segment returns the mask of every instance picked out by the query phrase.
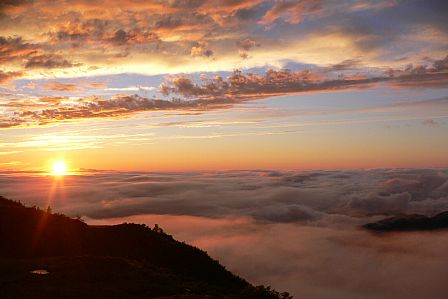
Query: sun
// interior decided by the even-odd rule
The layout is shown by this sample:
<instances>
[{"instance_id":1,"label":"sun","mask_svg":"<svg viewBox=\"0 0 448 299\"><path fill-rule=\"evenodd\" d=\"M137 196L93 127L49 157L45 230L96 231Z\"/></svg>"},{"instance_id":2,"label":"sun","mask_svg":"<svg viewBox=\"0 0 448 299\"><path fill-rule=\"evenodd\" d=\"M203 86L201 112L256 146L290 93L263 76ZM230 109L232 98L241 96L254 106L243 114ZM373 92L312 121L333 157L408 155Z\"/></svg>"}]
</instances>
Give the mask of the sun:
<instances>
[{"instance_id":1,"label":"sun","mask_svg":"<svg viewBox=\"0 0 448 299\"><path fill-rule=\"evenodd\" d=\"M57 176L63 176L67 174L67 167L65 162L63 161L55 161L52 166L52 175Z\"/></svg>"}]
</instances>

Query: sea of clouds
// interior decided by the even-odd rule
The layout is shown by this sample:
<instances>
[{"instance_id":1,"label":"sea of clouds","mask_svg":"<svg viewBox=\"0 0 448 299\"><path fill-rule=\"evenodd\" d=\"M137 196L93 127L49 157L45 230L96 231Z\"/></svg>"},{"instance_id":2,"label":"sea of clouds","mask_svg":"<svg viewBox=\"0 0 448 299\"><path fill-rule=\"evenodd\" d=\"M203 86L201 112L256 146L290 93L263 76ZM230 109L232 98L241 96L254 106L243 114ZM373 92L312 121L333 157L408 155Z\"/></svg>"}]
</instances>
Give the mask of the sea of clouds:
<instances>
[{"instance_id":1,"label":"sea of clouds","mask_svg":"<svg viewBox=\"0 0 448 299\"><path fill-rule=\"evenodd\" d=\"M82 217L90 224L111 224L125 221L159 225L177 239L191 243L205 250L229 269L256 284L269 284L282 291L286 290L300 298L444 298L448 292L446 281L448 273L448 231L376 234L363 230L360 225L393 215L415 213L431 215L448 210L448 169L375 169L350 171L265 171L185 172L177 173L86 171L57 180L39 173L0 172L0 195L44 208L50 204L54 211Z\"/></svg>"}]
</instances>

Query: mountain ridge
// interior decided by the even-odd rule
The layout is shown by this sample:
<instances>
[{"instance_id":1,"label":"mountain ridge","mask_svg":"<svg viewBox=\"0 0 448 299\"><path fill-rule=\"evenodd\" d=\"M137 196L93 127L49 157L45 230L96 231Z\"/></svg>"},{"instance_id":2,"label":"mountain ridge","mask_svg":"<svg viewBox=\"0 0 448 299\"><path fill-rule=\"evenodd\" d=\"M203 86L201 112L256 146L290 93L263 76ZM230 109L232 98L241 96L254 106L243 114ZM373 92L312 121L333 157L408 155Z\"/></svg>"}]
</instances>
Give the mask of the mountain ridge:
<instances>
[{"instance_id":1,"label":"mountain ridge","mask_svg":"<svg viewBox=\"0 0 448 299\"><path fill-rule=\"evenodd\" d=\"M281 293L264 286L254 287L245 280L233 274L202 250L182 242L177 241L157 226L152 229L143 224L126 223L108 226L90 226L78 219L73 219L61 214L53 214L50 209L45 211L35 207L26 207L20 203L0 197L0 270L0 298L7 298L134 298L153 298L167 296L210 296L206 298L253 298L282 299L293 298L286 293ZM43 275L31 273L38 268L50 272ZM17 281L23 281L22 287L17 286Z\"/></svg>"},{"instance_id":2,"label":"mountain ridge","mask_svg":"<svg viewBox=\"0 0 448 299\"><path fill-rule=\"evenodd\" d=\"M448 210L437 214L433 216L427 216L418 214L406 215L400 215L380 220L380 221L365 224L363 227L368 230L380 232L405 231L418 231L431 230L448 229Z\"/></svg>"}]
</instances>

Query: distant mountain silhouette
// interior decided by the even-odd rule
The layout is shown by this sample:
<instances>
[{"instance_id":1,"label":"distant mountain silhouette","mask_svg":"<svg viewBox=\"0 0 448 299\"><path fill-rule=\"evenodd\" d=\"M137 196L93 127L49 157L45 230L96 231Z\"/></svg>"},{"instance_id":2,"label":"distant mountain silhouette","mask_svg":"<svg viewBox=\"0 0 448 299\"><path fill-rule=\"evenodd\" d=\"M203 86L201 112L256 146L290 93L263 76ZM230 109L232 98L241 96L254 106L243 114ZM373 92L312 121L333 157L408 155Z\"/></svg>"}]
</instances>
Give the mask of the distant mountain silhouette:
<instances>
[{"instance_id":1,"label":"distant mountain silhouette","mask_svg":"<svg viewBox=\"0 0 448 299\"><path fill-rule=\"evenodd\" d=\"M291 298L287 293L279 293L267 287L254 287L243 279L234 275L200 249L175 240L156 226L152 229L144 225L126 223L112 226L90 226L79 220L33 207L26 207L19 203L0 197L0 298L25 298L29 299L52 298L174 298L251 298L282 299Z\"/></svg>"},{"instance_id":2,"label":"distant mountain silhouette","mask_svg":"<svg viewBox=\"0 0 448 299\"><path fill-rule=\"evenodd\" d=\"M402 215L384 219L374 223L369 223L363 226L365 228L374 231L405 231L428 230L432 230L439 229L448 228L448 210L432 217L428 217L423 215L413 214L415 215Z\"/></svg>"}]
</instances>

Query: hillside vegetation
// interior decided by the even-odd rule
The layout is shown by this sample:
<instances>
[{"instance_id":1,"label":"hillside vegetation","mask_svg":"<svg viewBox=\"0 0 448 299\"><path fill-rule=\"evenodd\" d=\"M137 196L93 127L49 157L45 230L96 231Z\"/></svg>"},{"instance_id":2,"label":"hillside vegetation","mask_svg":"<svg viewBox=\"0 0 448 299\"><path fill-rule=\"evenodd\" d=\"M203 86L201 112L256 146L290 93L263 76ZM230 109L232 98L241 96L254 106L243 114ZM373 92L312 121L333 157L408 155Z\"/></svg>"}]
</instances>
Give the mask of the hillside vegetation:
<instances>
[{"instance_id":1,"label":"hillside vegetation","mask_svg":"<svg viewBox=\"0 0 448 299\"><path fill-rule=\"evenodd\" d=\"M246 281L230 272L200 249L178 241L157 227L152 229L144 225L127 223L110 226L90 226L79 220L33 207L26 207L19 203L0 197L0 298L155 298L159 297L174 298L284 298L292 298L286 293L279 293L267 287L254 287Z\"/></svg>"}]
</instances>

